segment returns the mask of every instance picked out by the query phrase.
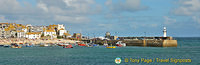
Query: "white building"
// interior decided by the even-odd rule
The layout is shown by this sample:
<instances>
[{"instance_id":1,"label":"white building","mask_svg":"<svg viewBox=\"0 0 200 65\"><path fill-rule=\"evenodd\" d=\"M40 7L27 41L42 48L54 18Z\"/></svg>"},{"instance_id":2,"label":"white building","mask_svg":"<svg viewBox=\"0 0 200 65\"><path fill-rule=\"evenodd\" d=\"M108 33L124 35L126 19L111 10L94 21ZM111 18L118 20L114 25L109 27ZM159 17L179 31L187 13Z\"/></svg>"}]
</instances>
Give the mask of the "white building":
<instances>
[{"instance_id":1,"label":"white building","mask_svg":"<svg viewBox=\"0 0 200 65\"><path fill-rule=\"evenodd\" d=\"M62 24L58 24L58 30L63 29L65 30L65 26Z\"/></svg>"},{"instance_id":2,"label":"white building","mask_svg":"<svg viewBox=\"0 0 200 65\"><path fill-rule=\"evenodd\" d=\"M27 33L26 34L26 38L31 39L40 39L41 35L41 32L29 32Z\"/></svg>"},{"instance_id":3,"label":"white building","mask_svg":"<svg viewBox=\"0 0 200 65\"><path fill-rule=\"evenodd\" d=\"M26 37L25 34L25 33L22 29L21 31L17 31L17 38L22 38Z\"/></svg>"},{"instance_id":4,"label":"white building","mask_svg":"<svg viewBox=\"0 0 200 65\"><path fill-rule=\"evenodd\" d=\"M53 30L46 30L43 32L44 36L51 36L51 39L58 37L57 36L55 31Z\"/></svg>"},{"instance_id":5,"label":"white building","mask_svg":"<svg viewBox=\"0 0 200 65\"><path fill-rule=\"evenodd\" d=\"M59 36L63 36L64 34L65 32L66 34L66 29L65 31L62 27L62 29L58 30L58 34Z\"/></svg>"}]
</instances>

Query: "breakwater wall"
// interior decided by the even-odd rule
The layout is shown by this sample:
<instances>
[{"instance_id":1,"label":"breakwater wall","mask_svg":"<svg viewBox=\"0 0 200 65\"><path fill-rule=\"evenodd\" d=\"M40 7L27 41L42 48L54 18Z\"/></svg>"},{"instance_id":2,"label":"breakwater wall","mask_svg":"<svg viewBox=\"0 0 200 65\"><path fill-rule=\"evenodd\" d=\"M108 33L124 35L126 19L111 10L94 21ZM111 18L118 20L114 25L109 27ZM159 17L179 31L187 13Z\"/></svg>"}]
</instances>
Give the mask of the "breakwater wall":
<instances>
[{"instance_id":1,"label":"breakwater wall","mask_svg":"<svg viewBox=\"0 0 200 65\"><path fill-rule=\"evenodd\" d=\"M110 40L106 42L109 43L113 45L116 45L116 42L121 41L124 43L126 43L127 46L134 46L149 47L177 47L178 43L177 44L177 40ZM103 45L105 42L105 40L96 40L95 43L98 44Z\"/></svg>"},{"instance_id":2,"label":"breakwater wall","mask_svg":"<svg viewBox=\"0 0 200 65\"><path fill-rule=\"evenodd\" d=\"M150 47L177 47L177 40L131 40L127 41L122 41L128 45L126 46L137 46Z\"/></svg>"}]
</instances>

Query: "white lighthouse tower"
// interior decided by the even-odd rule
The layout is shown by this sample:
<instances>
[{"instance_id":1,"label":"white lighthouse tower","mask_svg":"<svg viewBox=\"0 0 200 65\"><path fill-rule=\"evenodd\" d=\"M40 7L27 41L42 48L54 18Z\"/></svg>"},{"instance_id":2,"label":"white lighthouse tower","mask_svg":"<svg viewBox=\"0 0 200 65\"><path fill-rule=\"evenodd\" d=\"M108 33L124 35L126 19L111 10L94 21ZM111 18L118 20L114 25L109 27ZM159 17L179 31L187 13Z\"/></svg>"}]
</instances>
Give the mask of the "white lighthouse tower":
<instances>
[{"instance_id":1,"label":"white lighthouse tower","mask_svg":"<svg viewBox=\"0 0 200 65\"><path fill-rule=\"evenodd\" d=\"M165 26L163 32L163 37L167 37L167 31Z\"/></svg>"}]
</instances>

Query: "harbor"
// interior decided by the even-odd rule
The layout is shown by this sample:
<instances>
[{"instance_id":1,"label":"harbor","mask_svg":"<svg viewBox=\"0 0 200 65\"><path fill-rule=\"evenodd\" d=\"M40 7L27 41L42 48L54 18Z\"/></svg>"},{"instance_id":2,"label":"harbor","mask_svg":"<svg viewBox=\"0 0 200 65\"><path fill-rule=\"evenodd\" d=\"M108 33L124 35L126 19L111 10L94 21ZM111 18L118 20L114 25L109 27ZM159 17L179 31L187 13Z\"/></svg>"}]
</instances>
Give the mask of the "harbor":
<instances>
[{"instance_id":1,"label":"harbor","mask_svg":"<svg viewBox=\"0 0 200 65\"><path fill-rule=\"evenodd\" d=\"M162 59L173 58L180 59L180 57L184 59L190 59L193 61L190 63L184 63L176 62L178 63L172 62L163 63L161 62L156 62L148 63L148 64L158 64L167 65L169 64L174 65L186 65L190 64L194 65L198 65L199 51L199 47L200 45L198 43L200 42L199 40L200 38L176 38L180 44L176 47L162 48L164 47L147 47L131 46L121 47L117 47L114 49L106 48L102 46L94 47L75 46L72 48L67 48L69 49L64 48L61 46L52 46L42 47L38 46L28 47L23 47L19 49L8 48L0 47L0 61L1 61L0 65L16 65L17 62L17 65L38 65L36 64L43 65L71 65L75 64L80 65L85 65L90 64L94 65L98 63L100 65L115 65L114 59L119 56L122 60L121 64L133 65L134 64L147 64L142 62L137 63L135 62L125 62L125 60L126 58L131 59L129 58L135 59L146 58L150 59L157 58ZM188 44L191 43L190 45Z\"/></svg>"},{"instance_id":2,"label":"harbor","mask_svg":"<svg viewBox=\"0 0 200 65\"><path fill-rule=\"evenodd\" d=\"M73 35L70 34L69 31L65 30L65 28L63 24L61 24L55 25L55 24L47 26L31 26L30 24L26 25L19 24L13 23L1 23L1 36L0 45L3 46L7 47L9 46L12 48L22 48L21 46L31 45L32 46L43 46L41 47L50 46L63 46L63 48L73 48L73 46L84 46L88 47L97 46L104 46L107 48L116 48L116 46L119 47L132 46L151 47L177 47L178 43L177 44L177 40L173 39L173 37L167 37L167 31L165 26L163 29L163 36L157 37L124 37L112 36L110 32L106 32L104 37L103 38L97 37L91 38L87 38L90 36L81 36L84 34L80 33L73 33ZM7 33L11 33L12 34L7 34Z\"/></svg>"},{"instance_id":3,"label":"harbor","mask_svg":"<svg viewBox=\"0 0 200 65\"><path fill-rule=\"evenodd\" d=\"M200 57L200 25L200 0L130 0L0 0L0 65L200 65L199 59Z\"/></svg>"}]
</instances>

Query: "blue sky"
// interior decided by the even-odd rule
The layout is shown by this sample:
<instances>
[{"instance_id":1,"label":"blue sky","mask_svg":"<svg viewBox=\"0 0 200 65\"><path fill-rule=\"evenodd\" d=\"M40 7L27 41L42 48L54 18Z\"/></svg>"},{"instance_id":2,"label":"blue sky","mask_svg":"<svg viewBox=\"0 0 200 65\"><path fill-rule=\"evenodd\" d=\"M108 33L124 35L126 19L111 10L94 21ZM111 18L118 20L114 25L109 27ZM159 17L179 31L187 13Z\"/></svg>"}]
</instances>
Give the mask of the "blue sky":
<instances>
[{"instance_id":1,"label":"blue sky","mask_svg":"<svg viewBox=\"0 0 200 65\"><path fill-rule=\"evenodd\" d=\"M200 0L0 0L0 22L6 22L26 24L40 25L59 24L65 24L66 28L72 33L76 32L77 33L81 32L85 35L93 36L93 32L97 36L104 36L105 32L109 31L112 35L125 36L144 36L146 31L147 36L162 36L162 32L163 26L166 26L168 31L168 36L179 37L200 37Z\"/></svg>"}]
</instances>

